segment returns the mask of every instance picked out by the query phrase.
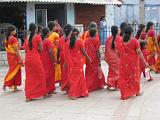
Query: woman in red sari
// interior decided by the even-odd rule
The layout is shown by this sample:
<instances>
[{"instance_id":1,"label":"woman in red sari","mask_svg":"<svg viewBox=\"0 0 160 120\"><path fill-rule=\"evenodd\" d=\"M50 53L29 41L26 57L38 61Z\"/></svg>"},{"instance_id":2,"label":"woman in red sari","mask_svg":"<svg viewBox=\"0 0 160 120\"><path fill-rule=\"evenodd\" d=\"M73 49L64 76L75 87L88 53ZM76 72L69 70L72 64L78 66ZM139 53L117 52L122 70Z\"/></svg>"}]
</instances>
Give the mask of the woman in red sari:
<instances>
[{"instance_id":1,"label":"woman in red sari","mask_svg":"<svg viewBox=\"0 0 160 120\"><path fill-rule=\"evenodd\" d=\"M89 26L89 35L87 39L86 37L85 44L85 49L90 58L91 58L92 62L93 63L86 62L86 69L85 74L87 85L89 92L91 92L99 89L103 89L106 84L105 80L104 75L101 69L100 52L99 53L100 45L100 40L96 38L97 28L97 24L95 22L91 22Z\"/></svg>"},{"instance_id":2,"label":"woman in red sari","mask_svg":"<svg viewBox=\"0 0 160 120\"><path fill-rule=\"evenodd\" d=\"M79 31L76 29L74 29L70 38L70 40L66 41L65 46L65 57L66 63L68 70L68 75L69 87L68 96L73 100L80 97L87 97L88 95L88 91L84 75L83 66L84 64L83 59L84 55L88 61L91 62L90 58L89 57L84 49L84 46L82 41L77 39L78 37Z\"/></svg>"},{"instance_id":3,"label":"woman in red sari","mask_svg":"<svg viewBox=\"0 0 160 120\"><path fill-rule=\"evenodd\" d=\"M145 30L145 25L141 24L140 23L136 36L134 37L138 40L140 41L138 42L147 42L146 39L147 34Z\"/></svg>"},{"instance_id":4,"label":"woman in red sari","mask_svg":"<svg viewBox=\"0 0 160 120\"><path fill-rule=\"evenodd\" d=\"M105 59L107 63L109 66L108 76L107 81L108 90L110 90L112 87L116 89L117 80L119 79L119 63L120 61L118 53L118 46L117 46L119 42L122 42L122 37L118 35L118 28L117 26L113 26L112 25L111 30L112 35L109 37L108 38L106 41L105 48Z\"/></svg>"},{"instance_id":5,"label":"woman in red sari","mask_svg":"<svg viewBox=\"0 0 160 120\"><path fill-rule=\"evenodd\" d=\"M47 28L43 28L42 30L41 37L42 35L43 45L43 50L41 54L41 57L42 61L45 74L46 81L46 85L48 94L50 94L54 93L55 89L55 82L54 77L55 77L54 73L56 73L52 70L54 70L54 66L56 61L55 60L53 51L52 47L52 43L51 42L48 38L49 33L49 29Z\"/></svg>"},{"instance_id":6,"label":"woman in red sari","mask_svg":"<svg viewBox=\"0 0 160 120\"><path fill-rule=\"evenodd\" d=\"M40 53L42 52L43 48L41 36L37 35L36 36L37 26L33 23L31 23L29 27L30 35L28 40L26 40L27 44L26 42L27 47L26 45L27 50L25 60L25 67L26 75L25 86L25 90L26 102L42 97L46 95L47 95L46 84L45 74L43 66L41 59Z\"/></svg>"},{"instance_id":7,"label":"woman in red sari","mask_svg":"<svg viewBox=\"0 0 160 120\"><path fill-rule=\"evenodd\" d=\"M59 54L58 52L60 58L61 72L62 81L61 82L61 90L64 91L68 92L69 88L69 85L67 77L68 73L67 75L68 72L66 68L64 66L65 61L64 58L64 48L65 42L67 42L70 38L72 31L73 28L72 27L70 24L67 24L64 28L64 34L59 40L59 52L58 50Z\"/></svg>"},{"instance_id":8,"label":"woman in red sari","mask_svg":"<svg viewBox=\"0 0 160 120\"><path fill-rule=\"evenodd\" d=\"M154 24L152 22L148 22L147 26L146 31L148 37L147 40L148 38L147 45L147 49L149 50L150 54L149 60L148 61L150 66L154 67L155 63L156 63L156 59L155 56L157 48L156 39L156 34L154 30Z\"/></svg>"},{"instance_id":9,"label":"woman in red sari","mask_svg":"<svg viewBox=\"0 0 160 120\"><path fill-rule=\"evenodd\" d=\"M140 49L140 46L138 41L137 40L137 39L131 37L133 30L131 27L127 27L125 30L123 41L124 42L120 43L118 49L119 47L120 60L119 77L119 79L117 85L120 90L121 94L121 99L123 100L127 99L132 96L135 95L139 96L140 95L140 75L139 60L139 56L142 59L146 66L148 66L148 65L145 60Z\"/></svg>"},{"instance_id":10,"label":"woman in red sari","mask_svg":"<svg viewBox=\"0 0 160 120\"><path fill-rule=\"evenodd\" d=\"M13 87L13 92L15 92L19 91L17 87L21 85L21 67L23 64L22 55L21 57L20 49L17 38L15 37L14 37L16 33L16 27L12 25L11 24L8 28L7 33L7 38L5 42L5 48L7 53L7 57L9 68L9 70L4 80L3 90L6 90L6 87L11 87L9 88Z\"/></svg>"}]
</instances>

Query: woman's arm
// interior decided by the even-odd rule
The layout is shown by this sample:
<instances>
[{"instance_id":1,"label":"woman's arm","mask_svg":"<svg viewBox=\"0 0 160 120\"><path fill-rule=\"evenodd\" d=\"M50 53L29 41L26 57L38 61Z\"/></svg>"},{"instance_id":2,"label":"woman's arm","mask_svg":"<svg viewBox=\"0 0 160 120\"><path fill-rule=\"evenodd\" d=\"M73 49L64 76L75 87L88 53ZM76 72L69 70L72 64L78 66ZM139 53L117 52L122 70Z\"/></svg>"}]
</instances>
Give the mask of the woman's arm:
<instances>
[{"instance_id":1,"label":"woman's arm","mask_svg":"<svg viewBox=\"0 0 160 120\"><path fill-rule=\"evenodd\" d=\"M16 55L19 59L19 63L22 64L23 64L22 56L21 55L20 50L19 50L17 45L13 45L13 48Z\"/></svg>"},{"instance_id":2,"label":"woman's arm","mask_svg":"<svg viewBox=\"0 0 160 120\"><path fill-rule=\"evenodd\" d=\"M137 50L136 48L136 51L139 56L143 61L144 62L146 67L150 67L149 66L144 57L139 47Z\"/></svg>"},{"instance_id":3,"label":"woman's arm","mask_svg":"<svg viewBox=\"0 0 160 120\"><path fill-rule=\"evenodd\" d=\"M49 55L52 61L52 63L55 63L56 62L55 59L54 53L52 48L50 48L49 51Z\"/></svg>"},{"instance_id":4,"label":"woman's arm","mask_svg":"<svg viewBox=\"0 0 160 120\"><path fill-rule=\"evenodd\" d=\"M43 47L42 42L41 40L38 44L38 51L41 52L43 51Z\"/></svg>"},{"instance_id":5,"label":"woman's arm","mask_svg":"<svg viewBox=\"0 0 160 120\"><path fill-rule=\"evenodd\" d=\"M101 66L101 55L98 49L96 52L96 53L99 63L100 68Z\"/></svg>"},{"instance_id":6,"label":"woman's arm","mask_svg":"<svg viewBox=\"0 0 160 120\"><path fill-rule=\"evenodd\" d=\"M80 48L81 51L84 56L86 57L87 61L91 63L92 62L86 51L85 52L84 48Z\"/></svg>"}]
</instances>

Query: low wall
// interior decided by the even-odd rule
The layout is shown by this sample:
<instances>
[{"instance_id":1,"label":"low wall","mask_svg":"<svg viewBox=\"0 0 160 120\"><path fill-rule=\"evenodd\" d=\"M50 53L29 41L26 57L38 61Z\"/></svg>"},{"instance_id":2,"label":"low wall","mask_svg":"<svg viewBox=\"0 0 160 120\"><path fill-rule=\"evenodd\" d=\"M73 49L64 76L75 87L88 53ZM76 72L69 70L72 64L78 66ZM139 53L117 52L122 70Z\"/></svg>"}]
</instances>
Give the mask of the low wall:
<instances>
[{"instance_id":1,"label":"low wall","mask_svg":"<svg viewBox=\"0 0 160 120\"><path fill-rule=\"evenodd\" d=\"M6 51L0 51L0 66L3 66L8 65L6 53ZM104 59L105 46L101 46L100 50L101 54L101 59ZM23 50L21 50L21 52L24 60L25 55L25 51Z\"/></svg>"},{"instance_id":2,"label":"low wall","mask_svg":"<svg viewBox=\"0 0 160 120\"><path fill-rule=\"evenodd\" d=\"M4 66L8 65L7 58L6 51L0 51L0 66ZM23 57L24 59L25 53L25 52L26 51L22 50L21 51Z\"/></svg>"}]
</instances>

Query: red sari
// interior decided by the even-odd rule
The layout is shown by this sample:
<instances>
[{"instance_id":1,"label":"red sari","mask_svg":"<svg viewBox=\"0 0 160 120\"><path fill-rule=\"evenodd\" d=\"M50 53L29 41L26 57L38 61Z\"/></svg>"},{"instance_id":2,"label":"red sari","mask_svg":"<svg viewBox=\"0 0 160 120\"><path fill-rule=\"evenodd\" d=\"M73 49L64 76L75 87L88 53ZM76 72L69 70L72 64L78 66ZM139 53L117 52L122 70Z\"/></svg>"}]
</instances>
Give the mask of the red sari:
<instances>
[{"instance_id":1,"label":"red sari","mask_svg":"<svg viewBox=\"0 0 160 120\"><path fill-rule=\"evenodd\" d=\"M37 35L35 36L34 37L32 41L32 50L29 49L29 45L27 43L27 50L25 60L25 68L26 74L25 87L25 91L26 99L32 99L39 98L45 95L46 95L47 92L46 87L46 83L45 74L40 54L38 50L38 44L42 42L41 36Z\"/></svg>"},{"instance_id":2,"label":"red sari","mask_svg":"<svg viewBox=\"0 0 160 120\"><path fill-rule=\"evenodd\" d=\"M107 81L107 85L108 87L112 87L116 88L117 81L119 78L119 65L120 59L118 55L118 43L122 41L122 37L118 36L116 36L114 44L115 44L115 48L113 50L112 48L112 44L113 36L111 36L106 40L105 49L105 57L106 61L109 66L108 76Z\"/></svg>"},{"instance_id":3,"label":"red sari","mask_svg":"<svg viewBox=\"0 0 160 120\"><path fill-rule=\"evenodd\" d=\"M122 42L119 46L120 60L119 77L118 83L117 83L121 93L121 99L124 100L134 95L139 94L140 90L140 74L139 61L139 57L136 52L136 49L140 48L139 42L134 38L130 38L132 39L127 43L126 44Z\"/></svg>"},{"instance_id":4,"label":"red sari","mask_svg":"<svg viewBox=\"0 0 160 120\"><path fill-rule=\"evenodd\" d=\"M52 70L54 70L54 66L51 57L50 59L49 50L52 49L52 44L50 40L49 39L45 39L43 42L43 52L41 53L41 57L42 61L45 74L46 82L47 92L50 93L54 92L55 88L55 72Z\"/></svg>"},{"instance_id":5,"label":"red sari","mask_svg":"<svg viewBox=\"0 0 160 120\"><path fill-rule=\"evenodd\" d=\"M8 42L7 44L9 45L6 47L7 57L8 62L9 70L4 80L4 86L10 87L15 86L20 86L21 84L21 65L19 63L19 59L14 51L13 46L17 46L19 49L20 50L17 38L15 37L11 37Z\"/></svg>"},{"instance_id":6,"label":"red sari","mask_svg":"<svg viewBox=\"0 0 160 120\"><path fill-rule=\"evenodd\" d=\"M85 41L85 47L86 51L88 54L92 61L92 63L86 62L86 69L85 74L87 85L89 92L90 92L100 89L104 89L102 88L106 85L105 78L103 72L102 73L102 77L100 78L98 77L99 71L99 62L96 52L97 54L97 50L98 52L100 48L100 43L99 39L96 38L98 37L94 38L88 37Z\"/></svg>"},{"instance_id":7,"label":"red sari","mask_svg":"<svg viewBox=\"0 0 160 120\"><path fill-rule=\"evenodd\" d=\"M69 42L68 40L65 44L65 59L67 64L68 72L68 77L69 87L68 96L71 97L77 98L80 97L86 97L88 96L88 92L86 83L84 75L83 67L84 63L83 59L83 55L80 49L83 48L84 50L84 48L83 44L81 40L77 40L73 49L69 48Z\"/></svg>"},{"instance_id":8,"label":"red sari","mask_svg":"<svg viewBox=\"0 0 160 120\"><path fill-rule=\"evenodd\" d=\"M155 53L156 55L156 47L153 41L153 37L157 36L156 35L155 31L153 30L155 29L150 29L148 32L148 36L147 49L148 49L150 53L150 58L149 56L148 62L150 66L154 66L156 62Z\"/></svg>"},{"instance_id":9,"label":"red sari","mask_svg":"<svg viewBox=\"0 0 160 120\"><path fill-rule=\"evenodd\" d=\"M61 86L61 90L64 91L68 90L68 86L69 88L68 83L67 76L68 70L64 68L64 50L65 40L64 36L60 38L59 41L59 45L60 55L60 59L61 73L61 79L62 77Z\"/></svg>"},{"instance_id":10,"label":"red sari","mask_svg":"<svg viewBox=\"0 0 160 120\"><path fill-rule=\"evenodd\" d=\"M145 64L141 58L139 58L139 62L140 70L140 76L142 72L145 72ZM147 63L148 63L148 58L150 54L148 50L146 49L141 49L143 55Z\"/></svg>"}]
</instances>

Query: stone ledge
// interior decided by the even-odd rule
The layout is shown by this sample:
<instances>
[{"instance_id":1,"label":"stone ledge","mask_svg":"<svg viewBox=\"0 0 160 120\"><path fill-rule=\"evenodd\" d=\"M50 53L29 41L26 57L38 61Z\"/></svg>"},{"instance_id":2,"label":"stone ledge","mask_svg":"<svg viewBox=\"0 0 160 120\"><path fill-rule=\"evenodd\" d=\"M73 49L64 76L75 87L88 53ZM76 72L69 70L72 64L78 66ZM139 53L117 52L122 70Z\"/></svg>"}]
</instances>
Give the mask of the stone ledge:
<instances>
[{"instance_id":1,"label":"stone ledge","mask_svg":"<svg viewBox=\"0 0 160 120\"><path fill-rule=\"evenodd\" d=\"M7 66L8 64L7 60L6 51L0 51L0 66ZM101 55L101 59L104 60L104 58L105 46L103 46L105 45L101 46L100 51ZM21 51L23 58L25 57L25 52L26 51L22 50Z\"/></svg>"},{"instance_id":2,"label":"stone ledge","mask_svg":"<svg viewBox=\"0 0 160 120\"><path fill-rule=\"evenodd\" d=\"M7 58L6 51L0 51L0 66L7 66L8 65ZM21 53L24 59L25 53L25 51L23 50L21 50Z\"/></svg>"}]
</instances>

